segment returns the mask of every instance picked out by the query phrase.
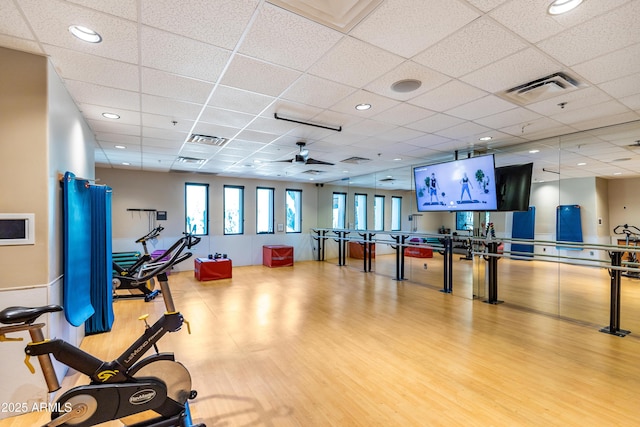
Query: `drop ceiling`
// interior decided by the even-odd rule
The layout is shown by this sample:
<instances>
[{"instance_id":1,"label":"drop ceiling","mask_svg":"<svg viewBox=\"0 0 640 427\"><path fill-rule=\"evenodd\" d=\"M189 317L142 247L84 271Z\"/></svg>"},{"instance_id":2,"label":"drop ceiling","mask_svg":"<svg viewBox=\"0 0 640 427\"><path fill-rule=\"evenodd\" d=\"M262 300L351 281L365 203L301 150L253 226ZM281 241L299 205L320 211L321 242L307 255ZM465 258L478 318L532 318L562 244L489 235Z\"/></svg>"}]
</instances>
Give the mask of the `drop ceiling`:
<instances>
[{"instance_id":1,"label":"drop ceiling","mask_svg":"<svg viewBox=\"0 0 640 427\"><path fill-rule=\"evenodd\" d=\"M566 15L552 16L547 13L548 0L355 0L345 1L273 0L217 0L181 2L179 8L173 0L104 1L90 0L0 0L0 46L48 56L96 136L95 159L98 167L168 172L178 170L251 178L323 183L375 176L398 188L410 188L410 166L453 159L456 153L495 153L498 165L533 162L535 179L559 179L541 169L563 170L562 178L594 176L609 178L640 177L640 147L633 146L640 138L640 33L635 26L640 15L640 0L587 0ZM511 89L559 73L576 80L576 86L564 91L556 81L530 91L523 99L504 96ZM97 45L76 40L67 29L72 24L93 28L104 40ZM298 154L297 141L304 141L311 157L334 165L309 165L281 162ZM422 82L414 91L394 92L393 84L408 78ZM193 135L212 137L216 143L192 144ZM405 171L400 178L388 178L391 169ZM118 121L101 116L105 112L119 114ZM354 106L367 103L372 108L359 112Z\"/></svg>"}]
</instances>

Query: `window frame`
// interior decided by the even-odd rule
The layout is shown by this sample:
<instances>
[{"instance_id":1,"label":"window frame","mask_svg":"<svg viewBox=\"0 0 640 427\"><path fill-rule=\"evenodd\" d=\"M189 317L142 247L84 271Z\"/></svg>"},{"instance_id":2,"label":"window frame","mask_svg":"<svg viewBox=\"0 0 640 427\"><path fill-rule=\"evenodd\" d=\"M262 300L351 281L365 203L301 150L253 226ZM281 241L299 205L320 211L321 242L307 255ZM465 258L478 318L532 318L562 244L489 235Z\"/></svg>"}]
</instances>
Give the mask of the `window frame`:
<instances>
[{"instance_id":1,"label":"window frame","mask_svg":"<svg viewBox=\"0 0 640 427\"><path fill-rule=\"evenodd\" d=\"M188 194L188 187L202 187L205 189L204 216L204 233L193 233L194 235L201 236L209 236L209 183L185 182L184 193L184 230L188 233L192 233L192 226L190 230L188 216L189 211L188 207L189 203Z\"/></svg>"},{"instance_id":2,"label":"window frame","mask_svg":"<svg viewBox=\"0 0 640 427\"><path fill-rule=\"evenodd\" d=\"M258 186L256 189L256 234L275 234L275 188L271 187ZM261 190L266 190L270 191L271 198L271 202L269 207L270 225L270 231L259 231L259 208L258 195Z\"/></svg>"},{"instance_id":3,"label":"window frame","mask_svg":"<svg viewBox=\"0 0 640 427\"><path fill-rule=\"evenodd\" d=\"M367 230L367 211L368 195L365 193L354 193L354 229L362 231L363 230ZM358 219L358 206L357 202L359 197L364 197L364 211L363 215L364 223L364 228L359 228Z\"/></svg>"},{"instance_id":4,"label":"window frame","mask_svg":"<svg viewBox=\"0 0 640 427\"><path fill-rule=\"evenodd\" d=\"M347 192L332 192L332 228L341 229L345 229L347 221L347 210L346 206L347 202ZM342 200L342 227L338 226L335 226L335 223L333 215L336 209L333 207L336 196L341 196ZM339 223L341 221L338 221L338 225Z\"/></svg>"},{"instance_id":5,"label":"window frame","mask_svg":"<svg viewBox=\"0 0 640 427\"><path fill-rule=\"evenodd\" d=\"M402 196L391 196L391 231L400 231L402 227ZM397 205L398 211L394 216L394 211L396 207L396 201L400 201ZM394 221L394 219L397 220L398 221ZM397 229L396 227L397 224Z\"/></svg>"},{"instance_id":6,"label":"window frame","mask_svg":"<svg viewBox=\"0 0 640 427\"><path fill-rule=\"evenodd\" d=\"M374 231L384 231L385 221L385 196L383 195L374 195L374 212L373 219L374 223L373 228ZM382 210L381 213L381 228L377 228L376 225L376 212L377 214L376 207L377 206L376 202L381 200L381 204L380 205Z\"/></svg>"},{"instance_id":7,"label":"window frame","mask_svg":"<svg viewBox=\"0 0 640 427\"><path fill-rule=\"evenodd\" d=\"M245 206L244 199L244 193L245 187L238 185L223 185L223 201L222 205L223 211L223 219L222 223L223 227L223 235L244 235L244 224L245 214L244 210ZM227 200L226 189L235 189L240 190L240 194L239 201L240 202L238 223L240 230L239 232L227 232L227 227L226 210Z\"/></svg>"},{"instance_id":8,"label":"window frame","mask_svg":"<svg viewBox=\"0 0 640 427\"><path fill-rule=\"evenodd\" d=\"M285 233L289 234L302 233L302 189L297 189L287 188L285 191L285 201L284 199L285 204L284 209L285 207ZM293 231L289 231L289 224L287 210L288 206L287 202L288 198L290 192L299 194L299 212L296 212L296 218L297 220L295 225L299 228L296 232L295 227Z\"/></svg>"}]
</instances>

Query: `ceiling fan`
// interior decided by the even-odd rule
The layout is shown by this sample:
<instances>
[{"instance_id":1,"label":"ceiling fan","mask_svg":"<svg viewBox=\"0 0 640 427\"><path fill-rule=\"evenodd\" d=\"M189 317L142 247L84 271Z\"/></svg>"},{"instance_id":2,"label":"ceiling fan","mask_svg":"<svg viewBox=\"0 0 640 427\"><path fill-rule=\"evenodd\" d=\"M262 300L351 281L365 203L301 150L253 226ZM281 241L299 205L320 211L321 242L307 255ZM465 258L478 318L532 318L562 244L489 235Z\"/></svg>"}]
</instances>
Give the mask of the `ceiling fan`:
<instances>
[{"instance_id":1,"label":"ceiling fan","mask_svg":"<svg viewBox=\"0 0 640 427\"><path fill-rule=\"evenodd\" d=\"M327 165L335 165L332 163L323 161L311 158L309 158L309 150L305 147L307 143L300 141L295 143L299 148L299 152L294 158L285 160L281 160L280 162L287 162L295 164L304 164Z\"/></svg>"}]
</instances>

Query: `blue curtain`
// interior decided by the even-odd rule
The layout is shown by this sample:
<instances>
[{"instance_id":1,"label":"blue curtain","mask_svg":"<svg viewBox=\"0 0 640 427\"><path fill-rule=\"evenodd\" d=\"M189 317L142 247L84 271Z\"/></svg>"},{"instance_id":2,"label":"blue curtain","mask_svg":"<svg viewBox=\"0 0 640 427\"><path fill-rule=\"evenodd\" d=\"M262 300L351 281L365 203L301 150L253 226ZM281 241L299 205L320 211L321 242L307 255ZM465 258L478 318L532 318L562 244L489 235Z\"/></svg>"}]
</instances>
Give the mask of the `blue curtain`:
<instances>
[{"instance_id":1,"label":"blue curtain","mask_svg":"<svg viewBox=\"0 0 640 427\"><path fill-rule=\"evenodd\" d=\"M513 212L512 231L512 238L521 239L534 239L535 227L535 207L529 207L529 210L523 212L519 211ZM524 252L527 254L522 254L512 255L512 257L520 257L529 258L533 257L534 245L517 243L511 243L511 251L520 252Z\"/></svg>"},{"instance_id":2,"label":"blue curtain","mask_svg":"<svg viewBox=\"0 0 640 427\"><path fill-rule=\"evenodd\" d=\"M89 334L110 330L113 322L111 268L111 191L110 187L90 185L87 180L77 179L73 173L66 172L63 181L64 270L63 293L63 301L65 317L70 324L77 327L85 323L85 332Z\"/></svg>"},{"instance_id":3,"label":"blue curtain","mask_svg":"<svg viewBox=\"0 0 640 427\"><path fill-rule=\"evenodd\" d=\"M91 285L90 290L91 302L96 312L85 322L85 333L91 334L109 331L112 326L114 318L112 303L113 303L112 280L112 257L111 208L111 188L103 186L90 186L91 200Z\"/></svg>"},{"instance_id":4,"label":"blue curtain","mask_svg":"<svg viewBox=\"0 0 640 427\"><path fill-rule=\"evenodd\" d=\"M581 215L580 206L576 205L562 205L557 207L556 224L556 240L560 242L574 242L583 243L583 237L581 223ZM557 249L574 250L583 250L579 247L564 247L560 245L556 245Z\"/></svg>"},{"instance_id":5,"label":"blue curtain","mask_svg":"<svg viewBox=\"0 0 640 427\"><path fill-rule=\"evenodd\" d=\"M72 172L68 172L64 174L63 191L64 263L63 302L65 317L70 324L77 327L83 324L95 311L90 298L91 270L91 226L90 222L91 210L90 194L87 180L77 180Z\"/></svg>"}]
</instances>

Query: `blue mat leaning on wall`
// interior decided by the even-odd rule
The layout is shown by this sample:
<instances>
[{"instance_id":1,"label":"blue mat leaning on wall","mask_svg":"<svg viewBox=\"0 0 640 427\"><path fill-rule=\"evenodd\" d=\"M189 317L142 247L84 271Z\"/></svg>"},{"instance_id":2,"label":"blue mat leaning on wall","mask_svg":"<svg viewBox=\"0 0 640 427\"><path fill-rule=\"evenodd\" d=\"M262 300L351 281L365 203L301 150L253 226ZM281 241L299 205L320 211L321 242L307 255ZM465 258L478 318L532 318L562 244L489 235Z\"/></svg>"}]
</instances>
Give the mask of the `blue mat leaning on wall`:
<instances>
[{"instance_id":1,"label":"blue mat leaning on wall","mask_svg":"<svg viewBox=\"0 0 640 427\"><path fill-rule=\"evenodd\" d=\"M65 316L69 323L77 327L85 323L85 333L96 333L110 330L113 322L111 276L111 193L110 187L90 185L87 180L77 178L72 172L66 172L63 179L64 274L63 287L63 301Z\"/></svg>"}]
</instances>

